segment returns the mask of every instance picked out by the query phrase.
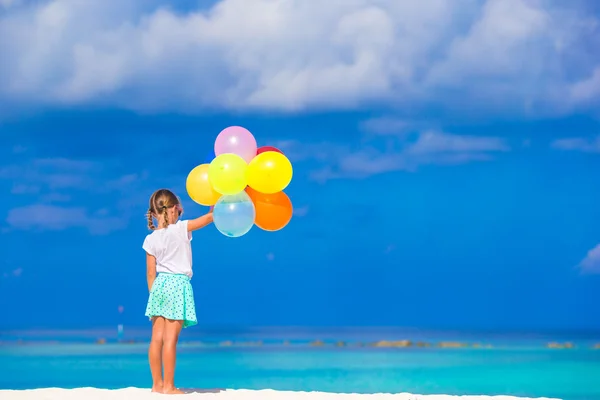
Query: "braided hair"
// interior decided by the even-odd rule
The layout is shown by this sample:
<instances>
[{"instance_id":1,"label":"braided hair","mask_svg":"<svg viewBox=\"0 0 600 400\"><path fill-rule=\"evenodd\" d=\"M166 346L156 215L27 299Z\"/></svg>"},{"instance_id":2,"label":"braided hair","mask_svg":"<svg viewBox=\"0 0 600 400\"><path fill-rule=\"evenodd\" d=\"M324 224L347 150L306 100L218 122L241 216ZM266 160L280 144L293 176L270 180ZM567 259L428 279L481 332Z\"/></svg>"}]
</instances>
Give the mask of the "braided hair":
<instances>
[{"instance_id":1,"label":"braided hair","mask_svg":"<svg viewBox=\"0 0 600 400\"><path fill-rule=\"evenodd\" d=\"M149 208L147 212L148 230L154 230L166 227L169 225L168 209L174 206L179 206L180 202L179 198L174 193L167 189L160 189L153 193L149 201ZM154 225L154 219L156 219L158 223L158 227Z\"/></svg>"}]
</instances>

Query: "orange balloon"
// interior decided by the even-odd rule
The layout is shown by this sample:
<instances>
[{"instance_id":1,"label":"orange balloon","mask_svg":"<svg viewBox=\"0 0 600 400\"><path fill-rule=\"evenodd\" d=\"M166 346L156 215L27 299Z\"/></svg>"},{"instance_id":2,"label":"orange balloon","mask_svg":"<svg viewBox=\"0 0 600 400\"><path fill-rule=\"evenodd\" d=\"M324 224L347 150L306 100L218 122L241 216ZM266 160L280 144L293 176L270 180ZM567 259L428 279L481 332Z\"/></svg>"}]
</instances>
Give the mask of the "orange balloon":
<instances>
[{"instance_id":1,"label":"orange balloon","mask_svg":"<svg viewBox=\"0 0 600 400\"><path fill-rule=\"evenodd\" d=\"M286 226L292 218L293 208L291 201L283 191L271 194L267 194L259 192L247 186L246 191L252 200L256 209L255 225L266 231L276 231L280 230Z\"/></svg>"}]
</instances>

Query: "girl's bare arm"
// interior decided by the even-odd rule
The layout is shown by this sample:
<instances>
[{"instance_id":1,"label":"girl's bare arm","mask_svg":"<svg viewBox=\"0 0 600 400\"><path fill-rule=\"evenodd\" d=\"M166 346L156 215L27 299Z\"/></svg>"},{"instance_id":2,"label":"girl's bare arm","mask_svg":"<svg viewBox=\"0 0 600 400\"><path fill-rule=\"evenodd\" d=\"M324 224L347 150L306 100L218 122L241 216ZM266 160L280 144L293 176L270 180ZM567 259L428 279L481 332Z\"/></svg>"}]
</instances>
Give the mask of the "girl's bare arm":
<instances>
[{"instance_id":1,"label":"girl's bare arm","mask_svg":"<svg viewBox=\"0 0 600 400\"><path fill-rule=\"evenodd\" d=\"M156 258L148 253L146 253L147 273L147 279L148 289L150 293L153 284L156 277Z\"/></svg>"},{"instance_id":2,"label":"girl's bare arm","mask_svg":"<svg viewBox=\"0 0 600 400\"><path fill-rule=\"evenodd\" d=\"M194 231L202 228L212 223L213 222L213 218L212 207L210 212L198 218L191 220L188 221L188 231Z\"/></svg>"}]
</instances>

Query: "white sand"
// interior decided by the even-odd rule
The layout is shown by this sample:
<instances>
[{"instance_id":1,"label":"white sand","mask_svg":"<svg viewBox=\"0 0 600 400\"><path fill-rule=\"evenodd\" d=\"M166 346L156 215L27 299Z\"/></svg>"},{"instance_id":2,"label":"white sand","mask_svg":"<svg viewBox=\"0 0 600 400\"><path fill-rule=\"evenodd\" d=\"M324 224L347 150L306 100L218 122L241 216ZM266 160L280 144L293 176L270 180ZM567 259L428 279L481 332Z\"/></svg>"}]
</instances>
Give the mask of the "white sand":
<instances>
[{"instance_id":1,"label":"white sand","mask_svg":"<svg viewBox=\"0 0 600 400\"><path fill-rule=\"evenodd\" d=\"M203 391L182 395L184 399L219 400L329 400L337 399L350 400L409 400L424 399L428 400L475 399L486 399L503 400L526 399L512 396L461 396L439 395L417 395L405 393L395 394L341 394L317 392L292 392L268 390L224 390L219 392ZM5 400L122 400L137 400L173 398L172 396L151 393L149 389L130 388L115 390L111 390L91 388L64 389L56 388L48 388L46 389L24 390L0 390L0 399ZM557 399L539 398L536 400L555 400ZM173 396L177 399L182 396Z\"/></svg>"}]
</instances>

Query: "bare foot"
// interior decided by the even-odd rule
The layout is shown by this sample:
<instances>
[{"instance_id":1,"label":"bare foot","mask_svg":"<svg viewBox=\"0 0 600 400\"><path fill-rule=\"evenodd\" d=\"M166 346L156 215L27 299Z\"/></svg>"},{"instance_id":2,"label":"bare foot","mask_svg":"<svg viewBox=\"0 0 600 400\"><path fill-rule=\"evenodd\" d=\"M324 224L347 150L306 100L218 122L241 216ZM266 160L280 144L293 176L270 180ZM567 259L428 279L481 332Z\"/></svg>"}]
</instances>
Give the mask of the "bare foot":
<instances>
[{"instance_id":1,"label":"bare foot","mask_svg":"<svg viewBox=\"0 0 600 400\"><path fill-rule=\"evenodd\" d=\"M162 392L164 394L184 394L186 393L174 387L170 387L168 388L164 388Z\"/></svg>"},{"instance_id":2,"label":"bare foot","mask_svg":"<svg viewBox=\"0 0 600 400\"><path fill-rule=\"evenodd\" d=\"M163 383L161 382L162 383L153 384L151 391L152 392L158 393L162 393L163 391Z\"/></svg>"}]
</instances>

